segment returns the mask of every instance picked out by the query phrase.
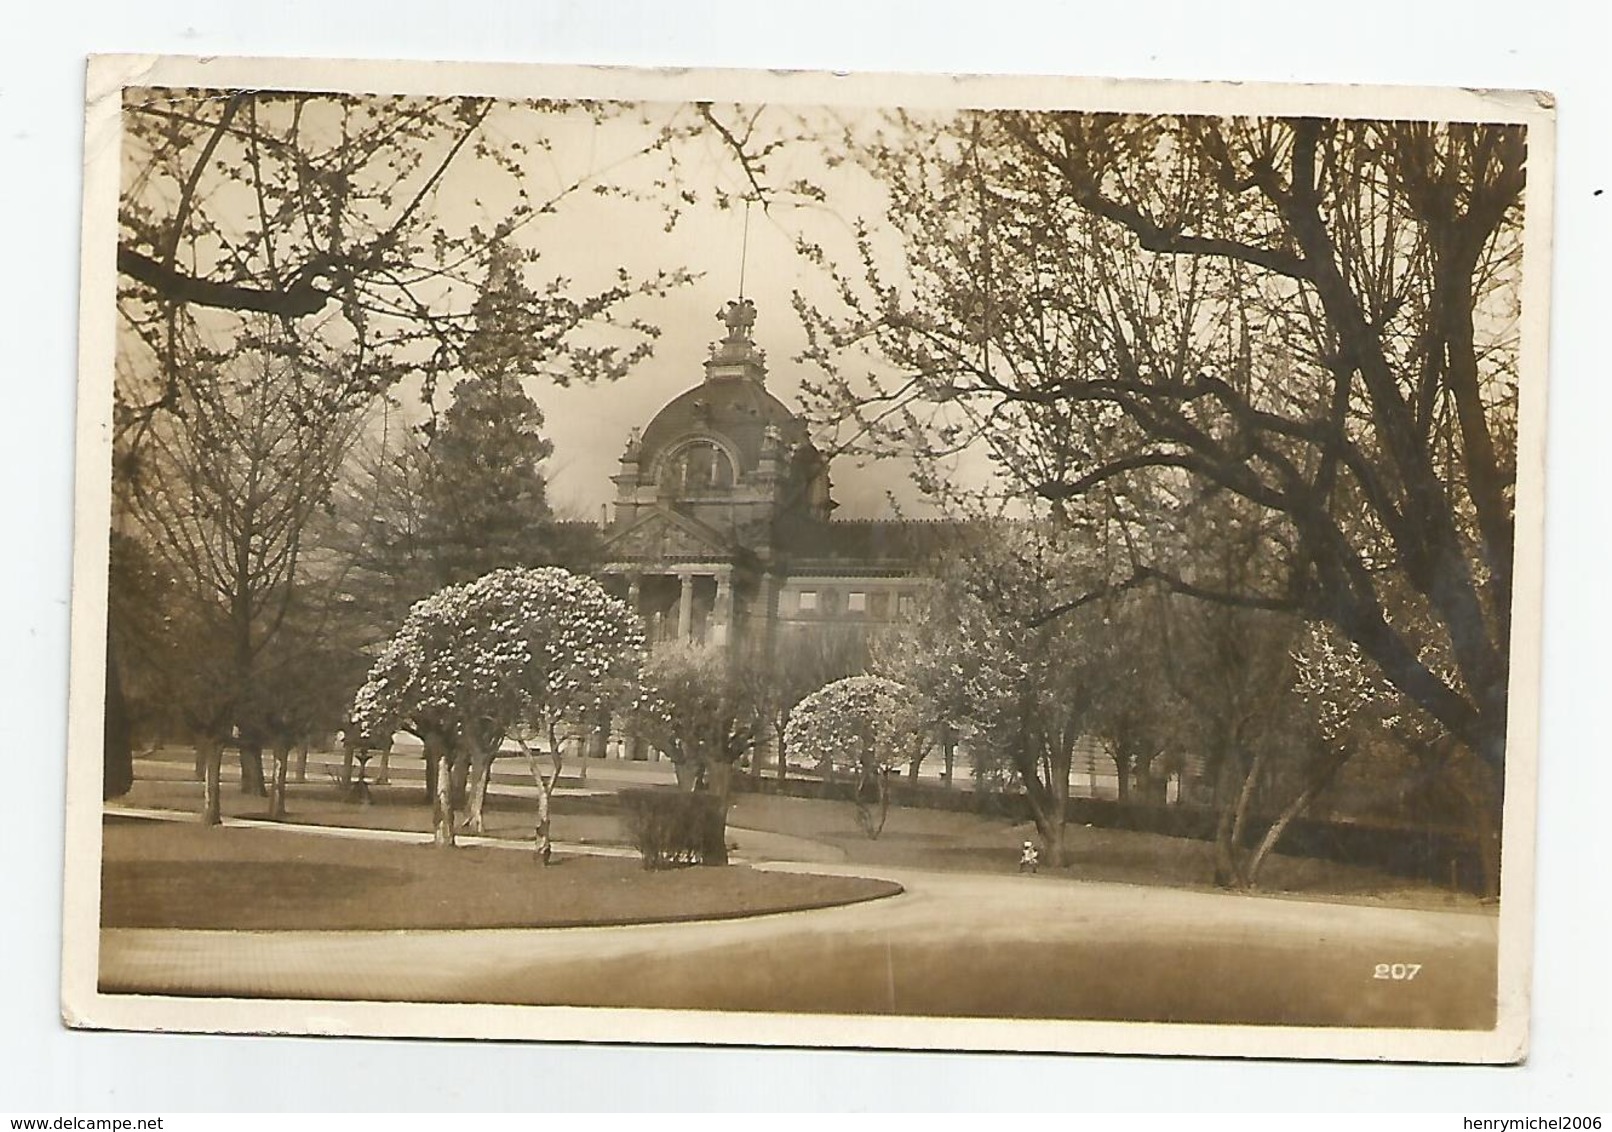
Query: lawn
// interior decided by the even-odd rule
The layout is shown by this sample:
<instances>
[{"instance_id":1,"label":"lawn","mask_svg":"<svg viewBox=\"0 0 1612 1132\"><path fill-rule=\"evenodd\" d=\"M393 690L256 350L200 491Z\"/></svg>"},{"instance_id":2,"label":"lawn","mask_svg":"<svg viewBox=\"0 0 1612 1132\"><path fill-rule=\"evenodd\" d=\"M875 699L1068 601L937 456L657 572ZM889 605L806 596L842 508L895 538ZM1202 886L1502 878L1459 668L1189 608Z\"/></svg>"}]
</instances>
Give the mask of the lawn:
<instances>
[{"instance_id":1,"label":"lawn","mask_svg":"<svg viewBox=\"0 0 1612 1132\"><path fill-rule=\"evenodd\" d=\"M838 849L845 861L889 866L1011 874L1017 872L1019 847L1025 839L1040 839L1032 823L970 813L893 807L881 836L869 840L857 825L850 803L767 795L738 794L729 815L730 834L743 845L743 829L755 829L820 842ZM1070 825L1065 834L1070 863L1065 870L1042 868L1043 876L1207 890L1213 889L1213 846L1207 842L1148 833ZM1476 909L1482 902L1473 895L1387 874L1375 869L1276 853L1266 863L1260 877L1262 894L1430 909Z\"/></svg>"},{"instance_id":2,"label":"lawn","mask_svg":"<svg viewBox=\"0 0 1612 1132\"><path fill-rule=\"evenodd\" d=\"M207 828L200 825L109 816L103 826L102 927L252 930L452 929L502 927L562 927L727 918L854 903L899 893L900 885L875 880L764 872L737 866L646 872L632 859L559 856L545 869L530 851L499 847L467 847L446 851L429 845L363 841L271 829Z\"/></svg>"},{"instance_id":3,"label":"lawn","mask_svg":"<svg viewBox=\"0 0 1612 1132\"><path fill-rule=\"evenodd\" d=\"M339 789L318 769L310 766L308 783L289 783L286 821L299 824L340 826L428 833L432 826L432 815L419 777L370 788L370 805L360 805L341 800ZM188 767L142 760L136 764L137 779L128 793L117 802L133 807L200 813L201 785L191 778ZM561 795L555 799L552 835L557 841L625 845L613 797ZM484 810L485 835L529 842L533 837L537 805L536 798L490 791ZM228 817L267 819L268 798L242 793L234 782L226 779L220 796L222 813ZM508 790L510 783L499 782L494 791ZM515 786L526 786L513 776L507 776Z\"/></svg>"},{"instance_id":4,"label":"lawn","mask_svg":"<svg viewBox=\"0 0 1612 1132\"><path fill-rule=\"evenodd\" d=\"M1021 842L1039 837L1030 823L970 813L892 807L882 836L872 841L859 830L850 803L736 792L729 814L729 836L745 857L856 862L879 866L1015 874ZM1065 834L1072 863L1064 870L1042 868L1043 876L1207 890L1212 888L1212 846L1206 842L1147 833L1070 825ZM1428 909L1474 909L1481 904L1477 897L1367 868L1274 853L1261 874L1262 894ZM310 765L307 783L290 785L288 822L429 833L432 819L415 766L402 759L393 785L372 788L372 805L344 803L318 760L336 758L325 754ZM137 760L135 787L119 802L132 806L198 812L201 792L183 753L166 752L160 757ZM558 842L625 846L613 796L566 794L555 798L552 835ZM531 842L536 799L507 791L528 789L523 766L501 764L485 810L485 833L490 837ZM266 818L267 799L243 794L228 780L221 796L226 816ZM567 779L566 786L616 787L609 775L620 770L651 771L660 765L595 762L590 765L591 782ZM746 836L750 829L800 840L791 845Z\"/></svg>"}]
</instances>

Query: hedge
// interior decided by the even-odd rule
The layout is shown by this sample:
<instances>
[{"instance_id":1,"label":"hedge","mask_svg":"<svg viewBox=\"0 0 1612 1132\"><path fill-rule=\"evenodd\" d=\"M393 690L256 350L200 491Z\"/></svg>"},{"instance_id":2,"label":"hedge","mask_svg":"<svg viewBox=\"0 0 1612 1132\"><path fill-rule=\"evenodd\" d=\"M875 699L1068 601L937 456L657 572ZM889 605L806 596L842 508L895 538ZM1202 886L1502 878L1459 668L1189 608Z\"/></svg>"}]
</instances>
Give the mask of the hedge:
<instances>
[{"instance_id":1,"label":"hedge","mask_svg":"<svg viewBox=\"0 0 1612 1132\"><path fill-rule=\"evenodd\" d=\"M618 794L622 822L629 840L638 849L645 869L656 870L688 865L724 865L728 864L725 826L726 808L719 795L678 790L628 789Z\"/></svg>"}]
</instances>

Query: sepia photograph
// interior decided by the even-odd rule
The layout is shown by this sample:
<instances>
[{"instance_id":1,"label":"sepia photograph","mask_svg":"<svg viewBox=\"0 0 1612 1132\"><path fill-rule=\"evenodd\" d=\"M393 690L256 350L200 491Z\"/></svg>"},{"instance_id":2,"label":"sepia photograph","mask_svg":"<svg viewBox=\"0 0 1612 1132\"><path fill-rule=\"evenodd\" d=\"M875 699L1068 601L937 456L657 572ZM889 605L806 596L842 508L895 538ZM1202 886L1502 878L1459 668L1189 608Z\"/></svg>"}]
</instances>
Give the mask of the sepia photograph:
<instances>
[{"instance_id":1,"label":"sepia photograph","mask_svg":"<svg viewBox=\"0 0 1612 1132\"><path fill-rule=\"evenodd\" d=\"M1538 92L116 57L91 60L87 126L63 999L68 1024L92 1028L1516 1063L1528 1050L1540 632L1543 436L1555 107Z\"/></svg>"}]
</instances>

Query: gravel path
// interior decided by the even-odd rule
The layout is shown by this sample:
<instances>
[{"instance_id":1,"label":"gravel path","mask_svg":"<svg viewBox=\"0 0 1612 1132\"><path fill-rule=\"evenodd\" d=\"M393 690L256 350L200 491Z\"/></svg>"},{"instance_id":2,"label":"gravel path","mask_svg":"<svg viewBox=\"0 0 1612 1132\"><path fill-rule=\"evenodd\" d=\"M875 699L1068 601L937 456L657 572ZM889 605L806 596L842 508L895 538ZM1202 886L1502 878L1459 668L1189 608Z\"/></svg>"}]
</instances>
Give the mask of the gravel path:
<instances>
[{"instance_id":1,"label":"gravel path","mask_svg":"<svg viewBox=\"0 0 1612 1132\"><path fill-rule=\"evenodd\" d=\"M1496 918L1484 912L1423 911L1076 881L1061 877L1003 877L835 862L836 847L742 829L733 831L757 867L892 880L905 894L860 905L728 921L596 928L399 932L230 932L112 929L101 934L101 986L107 992L252 997L770 1010L1488 1029L1494 1016ZM414 841L419 835L299 826L301 832ZM1378 963L1420 964L1416 979L1396 981L1373 977ZM602 847L574 846L561 851L620 852Z\"/></svg>"}]
</instances>

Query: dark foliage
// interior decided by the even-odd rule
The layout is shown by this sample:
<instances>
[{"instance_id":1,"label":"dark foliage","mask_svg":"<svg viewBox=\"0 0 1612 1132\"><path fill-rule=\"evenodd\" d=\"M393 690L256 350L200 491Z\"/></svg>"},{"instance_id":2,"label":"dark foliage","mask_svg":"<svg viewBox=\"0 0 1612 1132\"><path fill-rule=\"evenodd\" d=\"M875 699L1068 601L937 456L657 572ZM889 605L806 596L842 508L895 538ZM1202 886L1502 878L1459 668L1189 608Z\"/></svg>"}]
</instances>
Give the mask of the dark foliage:
<instances>
[{"instance_id":1,"label":"dark foliage","mask_svg":"<svg viewBox=\"0 0 1612 1132\"><path fill-rule=\"evenodd\" d=\"M715 794L637 789L622 791L619 796L623 826L628 838L641 853L644 869L657 870L689 865L724 865L728 864L725 825L725 803Z\"/></svg>"}]
</instances>

